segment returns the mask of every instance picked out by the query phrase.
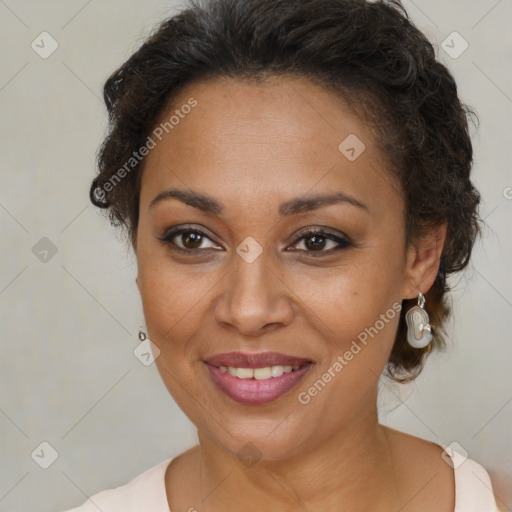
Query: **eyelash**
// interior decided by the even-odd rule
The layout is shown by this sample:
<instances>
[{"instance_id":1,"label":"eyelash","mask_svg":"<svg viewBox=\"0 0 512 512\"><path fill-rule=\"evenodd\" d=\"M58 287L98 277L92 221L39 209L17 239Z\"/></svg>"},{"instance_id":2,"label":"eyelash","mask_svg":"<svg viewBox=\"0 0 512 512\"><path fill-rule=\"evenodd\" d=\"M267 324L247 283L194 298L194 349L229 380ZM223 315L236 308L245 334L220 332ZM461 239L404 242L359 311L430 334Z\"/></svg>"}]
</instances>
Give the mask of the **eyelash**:
<instances>
[{"instance_id":1,"label":"eyelash","mask_svg":"<svg viewBox=\"0 0 512 512\"><path fill-rule=\"evenodd\" d=\"M302 240L314 237L318 237L336 242L339 247L325 251L314 251L300 250L310 256L315 257L324 256L355 245L346 237L339 237L333 234L327 232L321 228L311 228L303 231L292 245L295 245ZM180 251L184 254L192 256L198 252L206 250L198 248L194 249L185 249L178 246L172 242L172 239L184 233L199 235L208 239L213 242L207 234L198 229L185 226L170 231L162 237L157 237L157 240L167 245L170 249Z\"/></svg>"}]
</instances>

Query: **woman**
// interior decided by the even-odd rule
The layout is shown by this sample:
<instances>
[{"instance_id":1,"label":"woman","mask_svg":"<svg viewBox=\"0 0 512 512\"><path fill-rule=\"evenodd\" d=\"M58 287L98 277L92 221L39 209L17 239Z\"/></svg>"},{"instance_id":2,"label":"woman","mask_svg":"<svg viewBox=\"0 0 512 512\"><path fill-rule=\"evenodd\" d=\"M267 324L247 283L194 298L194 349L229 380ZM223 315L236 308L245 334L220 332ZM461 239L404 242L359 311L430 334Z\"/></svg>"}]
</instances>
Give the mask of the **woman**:
<instances>
[{"instance_id":1,"label":"woman","mask_svg":"<svg viewBox=\"0 0 512 512\"><path fill-rule=\"evenodd\" d=\"M437 444L380 425L377 415L377 386L382 372L399 382L417 377L429 353L444 346L443 327L450 310L445 302L448 276L466 267L479 229L477 209L480 196L471 183L472 148L468 133L468 109L458 101L455 81L397 1L331 0L213 0L194 4L162 24L140 49L107 80L104 95L112 124L99 154L99 173L91 187L91 202L109 211L112 222L125 228L137 257L139 287L147 329L139 339L149 338L159 372L173 398L198 429L199 444L172 460L167 460L120 487L100 492L74 511L190 511L279 510L489 512L497 510L488 473L478 463Z\"/></svg>"}]
</instances>

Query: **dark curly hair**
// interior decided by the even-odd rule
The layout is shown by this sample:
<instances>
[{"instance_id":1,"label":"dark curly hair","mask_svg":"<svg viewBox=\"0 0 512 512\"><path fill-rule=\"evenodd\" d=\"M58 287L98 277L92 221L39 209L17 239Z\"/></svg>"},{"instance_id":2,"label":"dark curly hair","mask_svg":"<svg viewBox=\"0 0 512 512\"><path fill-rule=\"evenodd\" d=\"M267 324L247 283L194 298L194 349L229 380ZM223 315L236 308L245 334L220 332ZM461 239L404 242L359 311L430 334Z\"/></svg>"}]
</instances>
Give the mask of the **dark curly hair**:
<instances>
[{"instance_id":1,"label":"dark curly hair","mask_svg":"<svg viewBox=\"0 0 512 512\"><path fill-rule=\"evenodd\" d=\"M400 382L413 379L421 372L426 358L433 348L445 349L444 323L451 310L447 298L447 276L464 268L468 263L475 239L480 232L478 209L480 195L471 183L472 149L467 120L477 119L475 113L459 101L455 81L446 67L436 60L433 46L411 21L400 1L332 0L192 0L186 9L161 23L142 45L104 84L104 97L109 115L109 131L98 153L99 173L91 184L90 197L93 204L109 211L112 224L124 227L135 247L138 214L140 182L144 158L133 159L139 148L143 148L162 115L167 112L173 99L187 85L220 77L261 81L270 76L288 75L305 77L327 88L348 102L355 111L376 129L378 143L387 159L386 166L401 184L406 206L406 241L425 235L431 229L447 221L447 236L435 282L426 295L431 322L435 327L433 343L424 349L414 349L407 344L405 313L416 301L404 299L397 334L387 367L387 375Z\"/></svg>"}]
</instances>

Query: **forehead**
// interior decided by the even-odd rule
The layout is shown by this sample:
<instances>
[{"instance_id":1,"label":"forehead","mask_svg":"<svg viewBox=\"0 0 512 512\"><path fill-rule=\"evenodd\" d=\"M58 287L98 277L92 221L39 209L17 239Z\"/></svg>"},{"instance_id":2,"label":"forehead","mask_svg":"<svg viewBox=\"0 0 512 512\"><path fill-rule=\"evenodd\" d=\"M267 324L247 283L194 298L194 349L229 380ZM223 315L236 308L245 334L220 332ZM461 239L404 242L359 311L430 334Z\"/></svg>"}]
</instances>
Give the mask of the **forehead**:
<instances>
[{"instance_id":1,"label":"forehead","mask_svg":"<svg viewBox=\"0 0 512 512\"><path fill-rule=\"evenodd\" d=\"M303 195L312 190L317 192L341 188L347 193L382 196L387 203L391 198L396 203L398 188L387 168L384 157L379 150L371 125L359 118L339 96L306 78L278 76L260 81L220 78L205 82L194 83L184 88L161 117L155 129L160 128L160 140L155 138L156 145L146 158L142 186L142 195L155 194L165 187L176 186L198 190L223 198L230 194L235 198L256 204L264 197L268 200L279 197Z\"/></svg>"},{"instance_id":2,"label":"forehead","mask_svg":"<svg viewBox=\"0 0 512 512\"><path fill-rule=\"evenodd\" d=\"M370 127L354 113L340 96L303 77L285 75L269 77L263 80L245 79L236 79L221 77L205 82L194 83L186 87L173 101L171 106L161 117L160 121L165 122L169 115L184 108L193 97L198 103L191 114L184 117L172 130L172 135L183 135L179 143L186 146L186 137L191 130L198 136L202 136L205 149L211 150L219 144L239 143L249 145L276 145L284 143L306 146L306 142L315 142L319 149L332 151L337 155L339 141L350 133L356 133L370 145L374 142Z\"/></svg>"}]
</instances>

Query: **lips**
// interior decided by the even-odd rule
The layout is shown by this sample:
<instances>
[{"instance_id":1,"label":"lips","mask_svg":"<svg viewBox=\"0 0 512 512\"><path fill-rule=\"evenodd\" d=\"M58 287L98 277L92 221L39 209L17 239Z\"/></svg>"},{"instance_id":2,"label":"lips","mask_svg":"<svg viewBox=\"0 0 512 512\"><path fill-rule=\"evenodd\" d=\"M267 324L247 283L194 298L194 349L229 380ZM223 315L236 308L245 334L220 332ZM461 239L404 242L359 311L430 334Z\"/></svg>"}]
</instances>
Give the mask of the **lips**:
<instances>
[{"instance_id":1,"label":"lips","mask_svg":"<svg viewBox=\"0 0 512 512\"><path fill-rule=\"evenodd\" d=\"M233 400L246 405L260 405L275 401L295 388L313 365L312 361L307 359L273 352L255 354L236 352L214 355L204 361L210 376L217 388ZM238 372L225 371L236 369L240 370L250 368L267 369L266 378L242 378L238 376ZM268 371L268 367L281 369L274 378ZM286 368L286 372L282 372L283 368Z\"/></svg>"},{"instance_id":2,"label":"lips","mask_svg":"<svg viewBox=\"0 0 512 512\"><path fill-rule=\"evenodd\" d=\"M272 366L299 366L311 361L307 359L283 354L275 352L253 353L232 352L228 353L218 354L206 359L205 362L217 368L221 366L229 367L252 368L258 368Z\"/></svg>"}]
</instances>

